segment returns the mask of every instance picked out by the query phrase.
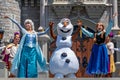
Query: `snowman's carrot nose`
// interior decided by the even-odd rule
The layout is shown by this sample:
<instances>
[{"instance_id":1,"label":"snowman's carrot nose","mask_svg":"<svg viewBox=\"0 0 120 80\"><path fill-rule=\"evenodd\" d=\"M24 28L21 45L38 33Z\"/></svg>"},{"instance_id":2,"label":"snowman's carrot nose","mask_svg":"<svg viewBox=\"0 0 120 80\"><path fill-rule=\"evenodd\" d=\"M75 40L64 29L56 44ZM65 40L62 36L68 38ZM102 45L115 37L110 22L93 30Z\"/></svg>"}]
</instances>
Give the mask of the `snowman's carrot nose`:
<instances>
[{"instance_id":1,"label":"snowman's carrot nose","mask_svg":"<svg viewBox=\"0 0 120 80\"><path fill-rule=\"evenodd\" d=\"M66 27L66 25L62 26L65 27Z\"/></svg>"}]
</instances>

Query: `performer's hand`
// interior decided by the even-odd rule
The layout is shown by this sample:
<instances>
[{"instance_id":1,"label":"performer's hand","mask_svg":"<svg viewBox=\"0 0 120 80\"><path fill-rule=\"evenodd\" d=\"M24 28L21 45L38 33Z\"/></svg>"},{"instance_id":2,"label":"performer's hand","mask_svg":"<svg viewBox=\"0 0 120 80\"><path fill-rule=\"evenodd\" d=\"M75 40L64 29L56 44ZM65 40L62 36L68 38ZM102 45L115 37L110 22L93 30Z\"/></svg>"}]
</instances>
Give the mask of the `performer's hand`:
<instances>
[{"instance_id":1,"label":"performer's hand","mask_svg":"<svg viewBox=\"0 0 120 80\"><path fill-rule=\"evenodd\" d=\"M78 29L80 30L82 26L83 25L78 25Z\"/></svg>"},{"instance_id":2,"label":"performer's hand","mask_svg":"<svg viewBox=\"0 0 120 80\"><path fill-rule=\"evenodd\" d=\"M113 19L116 17L114 16L118 16L118 13L114 13L113 15Z\"/></svg>"},{"instance_id":3,"label":"performer's hand","mask_svg":"<svg viewBox=\"0 0 120 80\"><path fill-rule=\"evenodd\" d=\"M78 27L79 28L81 28L83 26L79 24Z\"/></svg>"},{"instance_id":4,"label":"performer's hand","mask_svg":"<svg viewBox=\"0 0 120 80\"><path fill-rule=\"evenodd\" d=\"M79 31L81 28L82 27L78 27Z\"/></svg>"},{"instance_id":5,"label":"performer's hand","mask_svg":"<svg viewBox=\"0 0 120 80\"><path fill-rule=\"evenodd\" d=\"M49 27L51 27L52 28L54 24L53 22L49 22Z\"/></svg>"},{"instance_id":6,"label":"performer's hand","mask_svg":"<svg viewBox=\"0 0 120 80\"><path fill-rule=\"evenodd\" d=\"M6 54L10 54L10 49L6 48L5 52L6 50Z\"/></svg>"},{"instance_id":7,"label":"performer's hand","mask_svg":"<svg viewBox=\"0 0 120 80\"><path fill-rule=\"evenodd\" d=\"M85 26L83 27L86 29L89 27Z\"/></svg>"},{"instance_id":8,"label":"performer's hand","mask_svg":"<svg viewBox=\"0 0 120 80\"><path fill-rule=\"evenodd\" d=\"M4 16L4 18L10 18L8 16Z\"/></svg>"},{"instance_id":9,"label":"performer's hand","mask_svg":"<svg viewBox=\"0 0 120 80\"><path fill-rule=\"evenodd\" d=\"M77 22L78 27L80 27L81 28L83 24L81 23L83 22Z\"/></svg>"}]
</instances>

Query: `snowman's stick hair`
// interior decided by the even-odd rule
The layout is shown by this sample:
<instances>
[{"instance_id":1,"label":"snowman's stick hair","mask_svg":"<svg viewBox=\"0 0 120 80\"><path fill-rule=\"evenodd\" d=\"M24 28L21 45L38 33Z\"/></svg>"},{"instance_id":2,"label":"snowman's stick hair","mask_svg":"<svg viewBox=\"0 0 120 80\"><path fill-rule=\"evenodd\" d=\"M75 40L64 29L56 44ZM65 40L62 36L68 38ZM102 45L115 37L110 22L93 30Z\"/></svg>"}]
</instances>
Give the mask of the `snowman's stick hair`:
<instances>
[{"instance_id":1,"label":"snowman's stick hair","mask_svg":"<svg viewBox=\"0 0 120 80\"><path fill-rule=\"evenodd\" d=\"M71 23L70 19L66 18L63 18L60 22L60 23L65 22L65 21L70 23L71 25Z\"/></svg>"}]
</instances>

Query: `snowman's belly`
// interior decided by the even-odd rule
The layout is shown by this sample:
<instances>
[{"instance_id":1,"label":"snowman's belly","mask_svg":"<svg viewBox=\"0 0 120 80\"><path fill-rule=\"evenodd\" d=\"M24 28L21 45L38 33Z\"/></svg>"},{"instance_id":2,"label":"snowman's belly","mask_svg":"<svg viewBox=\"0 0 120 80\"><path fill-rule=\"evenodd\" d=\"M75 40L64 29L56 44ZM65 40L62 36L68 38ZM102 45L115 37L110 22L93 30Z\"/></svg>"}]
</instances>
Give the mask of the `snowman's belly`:
<instances>
[{"instance_id":1,"label":"snowman's belly","mask_svg":"<svg viewBox=\"0 0 120 80\"><path fill-rule=\"evenodd\" d=\"M50 60L50 72L53 74L57 73L61 73L65 75L71 73L76 73L78 71L79 67L78 59L77 58L74 52L69 48L63 48L59 49L56 49L52 55L51 59ZM63 53L66 53L67 55L68 56L64 55L65 56L67 57L64 57L62 55Z\"/></svg>"},{"instance_id":2,"label":"snowman's belly","mask_svg":"<svg viewBox=\"0 0 120 80\"><path fill-rule=\"evenodd\" d=\"M71 36L64 37L58 36L57 37L56 44L57 48L60 47L58 48L63 47L70 47L68 48L72 47L72 45Z\"/></svg>"}]
</instances>

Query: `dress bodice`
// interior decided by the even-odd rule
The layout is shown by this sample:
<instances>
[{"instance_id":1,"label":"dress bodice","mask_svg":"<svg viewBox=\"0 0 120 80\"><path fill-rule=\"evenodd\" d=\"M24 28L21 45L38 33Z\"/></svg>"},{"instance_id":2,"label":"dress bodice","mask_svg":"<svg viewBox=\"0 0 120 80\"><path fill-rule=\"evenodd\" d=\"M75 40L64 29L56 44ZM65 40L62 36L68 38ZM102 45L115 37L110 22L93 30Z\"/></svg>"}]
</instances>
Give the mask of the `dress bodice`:
<instances>
[{"instance_id":1,"label":"dress bodice","mask_svg":"<svg viewBox=\"0 0 120 80\"><path fill-rule=\"evenodd\" d=\"M71 36L63 37L58 35L57 37L56 46L59 47L70 47L71 49L72 45Z\"/></svg>"},{"instance_id":2,"label":"dress bodice","mask_svg":"<svg viewBox=\"0 0 120 80\"><path fill-rule=\"evenodd\" d=\"M105 41L105 32L103 35L103 38L101 38L101 35L96 35L96 43L99 44L106 42Z\"/></svg>"},{"instance_id":3,"label":"dress bodice","mask_svg":"<svg viewBox=\"0 0 120 80\"><path fill-rule=\"evenodd\" d=\"M31 47L35 47L36 45L36 35L34 34L26 34L25 40L25 44L24 42L25 46Z\"/></svg>"}]
</instances>

